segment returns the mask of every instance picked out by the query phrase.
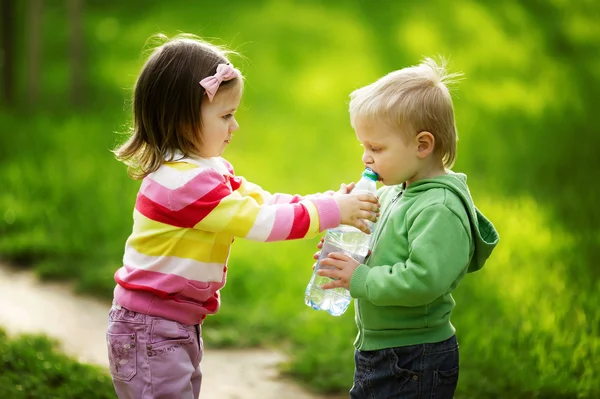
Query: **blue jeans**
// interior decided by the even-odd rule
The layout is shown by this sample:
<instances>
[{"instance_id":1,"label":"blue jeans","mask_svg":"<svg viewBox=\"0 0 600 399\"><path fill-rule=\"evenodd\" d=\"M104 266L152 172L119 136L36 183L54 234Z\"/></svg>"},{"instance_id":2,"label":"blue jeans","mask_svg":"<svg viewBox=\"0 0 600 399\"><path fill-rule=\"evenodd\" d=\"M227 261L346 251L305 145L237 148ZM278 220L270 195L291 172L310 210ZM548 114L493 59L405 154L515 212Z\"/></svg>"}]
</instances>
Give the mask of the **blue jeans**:
<instances>
[{"instance_id":1,"label":"blue jeans","mask_svg":"<svg viewBox=\"0 0 600 399\"><path fill-rule=\"evenodd\" d=\"M452 399L457 385L459 372L459 359L458 344L455 336L441 342L398 347L372 351L355 351L355 367L354 384L350 391L350 399Z\"/></svg>"}]
</instances>

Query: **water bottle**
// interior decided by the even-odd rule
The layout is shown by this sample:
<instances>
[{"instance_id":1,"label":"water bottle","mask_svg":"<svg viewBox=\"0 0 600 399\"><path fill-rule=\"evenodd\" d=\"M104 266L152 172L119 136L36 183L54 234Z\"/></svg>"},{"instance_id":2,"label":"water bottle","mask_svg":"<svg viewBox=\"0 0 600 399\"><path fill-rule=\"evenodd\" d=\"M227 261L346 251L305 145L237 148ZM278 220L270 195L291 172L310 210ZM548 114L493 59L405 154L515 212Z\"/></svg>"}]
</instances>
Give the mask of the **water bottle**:
<instances>
[{"instance_id":1,"label":"water bottle","mask_svg":"<svg viewBox=\"0 0 600 399\"><path fill-rule=\"evenodd\" d=\"M340 316L346 311L351 300L350 292L342 287L324 290L322 285L332 280L331 278L317 275L317 271L321 268L334 268L329 266L321 266L320 262L332 252L341 252L351 257L360 263L364 261L369 251L371 236L354 227L346 225L342 225L327 230L321 252L308 285L305 292L305 304L316 310L324 310L334 316ZM363 173L361 178L351 193L368 193L375 194L378 175L367 167ZM373 222L365 220L372 233L373 229Z\"/></svg>"}]
</instances>

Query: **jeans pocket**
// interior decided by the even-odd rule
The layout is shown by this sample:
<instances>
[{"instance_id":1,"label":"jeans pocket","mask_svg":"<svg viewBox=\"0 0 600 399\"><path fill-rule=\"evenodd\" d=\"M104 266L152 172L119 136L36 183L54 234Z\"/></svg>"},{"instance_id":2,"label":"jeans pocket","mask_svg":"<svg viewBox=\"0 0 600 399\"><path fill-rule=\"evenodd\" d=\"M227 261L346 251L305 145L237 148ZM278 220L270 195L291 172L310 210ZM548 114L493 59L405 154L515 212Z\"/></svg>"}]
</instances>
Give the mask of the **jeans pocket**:
<instances>
[{"instance_id":1,"label":"jeans pocket","mask_svg":"<svg viewBox=\"0 0 600 399\"><path fill-rule=\"evenodd\" d=\"M113 378L122 381L129 381L134 377L137 372L137 337L135 333L117 334L106 332L107 344L108 350L110 371Z\"/></svg>"},{"instance_id":2,"label":"jeans pocket","mask_svg":"<svg viewBox=\"0 0 600 399\"><path fill-rule=\"evenodd\" d=\"M194 337L195 333L190 332L183 324L167 319L157 318L152 321L150 336L150 340L147 346L148 356L151 357L160 355L171 352L182 346L190 344L194 342Z\"/></svg>"},{"instance_id":3,"label":"jeans pocket","mask_svg":"<svg viewBox=\"0 0 600 399\"><path fill-rule=\"evenodd\" d=\"M436 372L437 376L436 374L437 381L441 384L452 384L458 382L459 368L458 366L447 370L437 370Z\"/></svg>"},{"instance_id":4,"label":"jeans pocket","mask_svg":"<svg viewBox=\"0 0 600 399\"><path fill-rule=\"evenodd\" d=\"M448 369L442 369L434 370L434 385L433 390L434 394L431 398L438 399L452 399L457 386L459 375L459 367L458 366Z\"/></svg>"},{"instance_id":5,"label":"jeans pocket","mask_svg":"<svg viewBox=\"0 0 600 399\"><path fill-rule=\"evenodd\" d=\"M407 389L411 391L415 389L419 383L420 379L419 373L415 371L418 367L418 365L421 355L419 348L417 346L413 347L405 347L391 348L384 350L391 363L391 373L396 379L397 388L403 390Z\"/></svg>"}]
</instances>

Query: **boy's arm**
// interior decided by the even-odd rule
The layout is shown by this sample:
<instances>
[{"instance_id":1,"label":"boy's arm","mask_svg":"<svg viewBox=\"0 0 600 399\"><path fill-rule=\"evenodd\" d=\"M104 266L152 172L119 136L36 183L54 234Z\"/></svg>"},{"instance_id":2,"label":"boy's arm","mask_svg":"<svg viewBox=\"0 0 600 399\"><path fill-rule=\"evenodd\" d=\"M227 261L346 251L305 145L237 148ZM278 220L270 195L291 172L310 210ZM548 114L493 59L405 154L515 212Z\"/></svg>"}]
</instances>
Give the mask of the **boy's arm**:
<instances>
[{"instance_id":1,"label":"boy's arm","mask_svg":"<svg viewBox=\"0 0 600 399\"><path fill-rule=\"evenodd\" d=\"M363 264L358 266L352 275L350 283L350 292L353 297L366 299L379 306L405 306L409 307L426 305L447 292L456 279L468 265L470 254L470 237L458 216L444 204L430 206L421 211L409 228L408 236L409 246L409 255L406 262L400 262L393 265L384 265L371 268Z\"/></svg>"},{"instance_id":2,"label":"boy's arm","mask_svg":"<svg viewBox=\"0 0 600 399\"><path fill-rule=\"evenodd\" d=\"M136 210L153 220L180 227L193 228L213 232L221 232L258 241L276 241L311 237L326 229L340 225L340 211L336 201L332 196L315 196L310 199L288 204L267 204L262 201L262 194L257 186L248 184L243 178L231 183L231 188L220 173L212 169L205 169L189 179L185 184L171 190L148 178L143 185L136 203Z\"/></svg>"}]
</instances>

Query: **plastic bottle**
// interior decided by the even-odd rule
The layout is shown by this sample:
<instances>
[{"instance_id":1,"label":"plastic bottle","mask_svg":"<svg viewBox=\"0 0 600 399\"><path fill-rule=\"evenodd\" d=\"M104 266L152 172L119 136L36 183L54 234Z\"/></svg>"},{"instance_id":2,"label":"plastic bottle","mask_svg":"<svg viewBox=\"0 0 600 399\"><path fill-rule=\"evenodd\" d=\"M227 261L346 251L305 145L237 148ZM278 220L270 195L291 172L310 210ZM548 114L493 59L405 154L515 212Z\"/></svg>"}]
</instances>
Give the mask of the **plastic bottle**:
<instances>
[{"instance_id":1,"label":"plastic bottle","mask_svg":"<svg viewBox=\"0 0 600 399\"><path fill-rule=\"evenodd\" d=\"M327 230L319 258L305 292L305 304L316 310L324 310L334 316L340 316L346 311L351 300L350 292L346 288L321 289L322 285L332 280L331 278L320 276L316 273L320 268L329 267L320 265L321 260L327 257L330 252L343 252L362 264L369 251L371 236L354 227L346 225L342 225ZM363 173L361 178L351 193L368 193L375 194L378 175L367 167ZM374 223L365 220L372 232Z\"/></svg>"}]
</instances>

